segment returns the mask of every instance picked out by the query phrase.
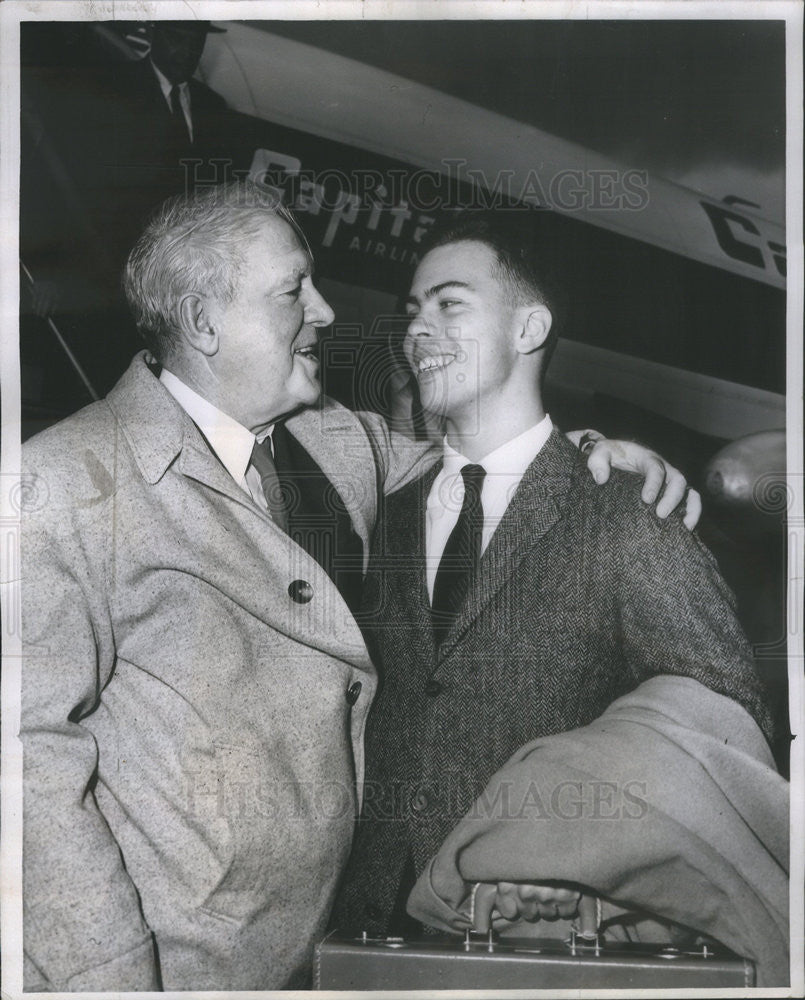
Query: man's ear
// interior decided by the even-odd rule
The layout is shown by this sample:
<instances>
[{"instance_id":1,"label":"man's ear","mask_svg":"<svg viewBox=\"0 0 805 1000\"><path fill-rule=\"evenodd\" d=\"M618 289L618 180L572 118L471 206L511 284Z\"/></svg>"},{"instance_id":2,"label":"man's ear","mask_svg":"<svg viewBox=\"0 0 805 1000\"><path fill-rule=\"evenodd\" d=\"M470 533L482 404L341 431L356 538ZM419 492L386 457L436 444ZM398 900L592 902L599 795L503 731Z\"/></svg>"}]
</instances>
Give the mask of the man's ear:
<instances>
[{"instance_id":1,"label":"man's ear","mask_svg":"<svg viewBox=\"0 0 805 1000\"><path fill-rule=\"evenodd\" d=\"M217 353L219 345L218 336L211 322L210 313L207 299L198 293L186 293L180 300L177 311L178 322L181 335L188 346L208 357Z\"/></svg>"},{"instance_id":2,"label":"man's ear","mask_svg":"<svg viewBox=\"0 0 805 1000\"><path fill-rule=\"evenodd\" d=\"M523 308L521 321L518 325L518 334L516 344L517 352L524 354L529 354L543 347L551 330L553 319L550 310L544 303L531 303Z\"/></svg>"}]
</instances>

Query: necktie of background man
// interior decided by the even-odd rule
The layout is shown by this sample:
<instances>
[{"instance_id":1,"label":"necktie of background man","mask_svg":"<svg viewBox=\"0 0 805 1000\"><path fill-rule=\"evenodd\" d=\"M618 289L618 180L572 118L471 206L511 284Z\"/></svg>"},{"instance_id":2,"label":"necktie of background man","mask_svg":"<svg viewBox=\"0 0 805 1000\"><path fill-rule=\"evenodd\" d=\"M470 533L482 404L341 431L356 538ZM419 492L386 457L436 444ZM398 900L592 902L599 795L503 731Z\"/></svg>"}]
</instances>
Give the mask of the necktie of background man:
<instances>
[{"instance_id":1,"label":"necktie of background man","mask_svg":"<svg viewBox=\"0 0 805 1000\"><path fill-rule=\"evenodd\" d=\"M181 101L181 84L174 84L170 91L170 102L175 131L182 137L185 142L190 141L190 134Z\"/></svg>"},{"instance_id":2,"label":"necktie of background man","mask_svg":"<svg viewBox=\"0 0 805 1000\"><path fill-rule=\"evenodd\" d=\"M438 646L443 641L464 601L477 573L480 560L483 525L483 512L481 493L486 472L482 466L475 464L467 464L461 470L464 486L464 497L458 519L445 545L434 584L432 603L432 617L435 639Z\"/></svg>"}]
</instances>

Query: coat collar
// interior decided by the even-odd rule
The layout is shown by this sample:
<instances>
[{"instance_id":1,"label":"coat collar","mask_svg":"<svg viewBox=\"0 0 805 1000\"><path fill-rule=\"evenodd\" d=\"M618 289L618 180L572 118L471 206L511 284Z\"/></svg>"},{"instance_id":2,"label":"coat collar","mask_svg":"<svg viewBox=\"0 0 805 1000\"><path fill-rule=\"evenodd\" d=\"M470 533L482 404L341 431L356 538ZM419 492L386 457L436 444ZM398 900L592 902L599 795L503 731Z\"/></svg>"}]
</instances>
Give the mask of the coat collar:
<instances>
[{"instance_id":1,"label":"coat collar","mask_svg":"<svg viewBox=\"0 0 805 1000\"><path fill-rule=\"evenodd\" d=\"M144 480L151 485L158 483L175 461L181 473L202 483L236 502L253 510L260 516L270 521L270 517L259 509L232 478L207 444L198 428L160 381L147 362L147 351L136 355L125 373L106 398L132 451L136 464Z\"/></svg>"},{"instance_id":2,"label":"coat collar","mask_svg":"<svg viewBox=\"0 0 805 1000\"><path fill-rule=\"evenodd\" d=\"M152 486L157 483L182 450L186 437L197 436L199 446L203 445L203 439L187 415L161 383L147 363L147 352L143 351L135 355L125 373L107 396L106 400L133 454L135 462L144 480Z\"/></svg>"}]
</instances>

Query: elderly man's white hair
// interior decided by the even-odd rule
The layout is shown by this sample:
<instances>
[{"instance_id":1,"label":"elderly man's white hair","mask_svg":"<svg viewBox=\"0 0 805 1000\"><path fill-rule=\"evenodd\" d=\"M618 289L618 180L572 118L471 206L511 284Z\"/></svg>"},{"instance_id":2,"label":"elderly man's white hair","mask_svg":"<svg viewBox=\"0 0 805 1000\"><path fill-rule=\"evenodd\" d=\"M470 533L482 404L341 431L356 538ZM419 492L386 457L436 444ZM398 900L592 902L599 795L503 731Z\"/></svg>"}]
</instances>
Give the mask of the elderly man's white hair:
<instances>
[{"instance_id":1,"label":"elderly man's white hair","mask_svg":"<svg viewBox=\"0 0 805 1000\"><path fill-rule=\"evenodd\" d=\"M162 361L169 355L177 333L177 308L182 297L189 292L205 293L225 302L230 301L236 293L245 247L260 231L268 215L279 218L291 225L309 255L311 248L292 214L274 194L249 181L238 181L167 199L155 212L129 255L123 276L123 289L139 330L156 357Z\"/></svg>"}]
</instances>

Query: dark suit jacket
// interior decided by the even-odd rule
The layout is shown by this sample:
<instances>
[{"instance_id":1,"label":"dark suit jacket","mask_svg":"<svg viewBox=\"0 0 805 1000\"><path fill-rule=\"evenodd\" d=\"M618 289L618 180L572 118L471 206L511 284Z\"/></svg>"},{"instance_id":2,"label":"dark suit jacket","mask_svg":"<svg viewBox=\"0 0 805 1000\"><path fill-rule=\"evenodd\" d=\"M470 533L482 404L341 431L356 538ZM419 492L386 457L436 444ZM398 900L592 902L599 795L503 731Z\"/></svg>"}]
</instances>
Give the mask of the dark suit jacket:
<instances>
[{"instance_id":1,"label":"dark suit jacket","mask_svg":"<svg viewBox=\"0 0 805 1000\"><path fill-rule=\"evenodd\" d=\"M426 500L438 469L388 498L376 535L365 597L370 647L381 677L381 689L368 721L366 786L363 813L332 921L338 927L385 933L409 852L418 875L497 769L527 741L589 724L614 700L654 674L686 675L739 702L757 719L768 738L771 723L751 653L735 617L732 598L709 553L675 516L663 522L640 500L639 482L616 473L604 488L595 485L574 448L555 431L529 469L482 558L480 577L438 653L433 644L423 558Z\"/></svg>"}]
</instances>

